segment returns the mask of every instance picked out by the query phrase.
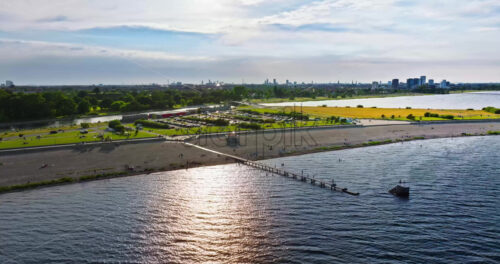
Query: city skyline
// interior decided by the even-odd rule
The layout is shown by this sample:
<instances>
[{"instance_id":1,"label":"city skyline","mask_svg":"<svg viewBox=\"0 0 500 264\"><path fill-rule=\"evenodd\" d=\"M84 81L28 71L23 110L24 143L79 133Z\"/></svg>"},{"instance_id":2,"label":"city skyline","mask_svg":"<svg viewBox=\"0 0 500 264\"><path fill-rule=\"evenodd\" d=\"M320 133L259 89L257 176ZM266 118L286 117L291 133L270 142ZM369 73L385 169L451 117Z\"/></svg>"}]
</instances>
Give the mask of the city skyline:
<instances>
[{"instance_id":1,"label":"city skyline","mask_svg":"<svg viewBox=\"0 0 500 264\"><path fill-rule=\"evenodd\" d=\"M500 55L496 47L500 46L500 4L496 1L401 1L391 0L369 1L362 0L312 1L299 0L285 1L281 0L269 1L252 0L230 1L149 1L145 4L132 1L118 1L94 2L74 0L56 4L50 1L22 1L0 2L0 80L12 80L18 85L99 84L127 84L164 83L168 80L195 83L209 79L235 83L262 83L266 78L304 82L356 82L370 83L375 80L405 79L410 76L439 76L436 81L443 79L459 82L499 82Z\"/></svg>"}]
</instances>

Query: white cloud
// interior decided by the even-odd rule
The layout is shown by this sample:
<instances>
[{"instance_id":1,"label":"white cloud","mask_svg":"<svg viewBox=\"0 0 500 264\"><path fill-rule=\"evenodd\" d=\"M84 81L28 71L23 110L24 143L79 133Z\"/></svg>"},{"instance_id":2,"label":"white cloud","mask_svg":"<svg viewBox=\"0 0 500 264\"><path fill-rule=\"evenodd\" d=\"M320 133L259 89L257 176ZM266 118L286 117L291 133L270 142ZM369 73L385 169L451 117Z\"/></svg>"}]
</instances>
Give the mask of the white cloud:
<instances>
[{"instance_id":1,"label":"white cloud","mask_svg":"<svg viewBox=\"0 0 500 264\"><path fill-rule=\"evenodd\" d=\"M352 74L345 69L358 73L353 65L368 68L369 61L407 61L424 64L434 62L440 67L445 67L442 61L447 61L451 67L461 61L483 62L488 66L490 60L500 60L499 46L500 2L496 0L323 0L316 1L298 0L149 0L140 1L108 0L67 0L63 1L43 0L0 1L0 33L23 33L21 37L3 40L0 44L0 56L13 62L45 56L63 58L86 57L112 59L120 57L151 61L157 60L159 64L168 64L177 61L187 68L193 67L193 72L199 71L201 66L195 63L222 65L222 61L231 61L231 65L246 68L240 72L237 67L221 67L237 74L247 73L261 78L262 71L303 74L287 63L275 63L280 69L266 66L273 60L298 63L303 62L314 69L312 61L322 58L334 58L337 64L340 59L347 68L341 70L334 64L323 64L337 69L347 76ZM74 32L82 29L119 26L143 26L160 29L207 33L217 33L215 40L202 49L193 51L191 42L182 43L177 50L182 50L183 46L190 47L187 51L167 52L150 48L116 46L113 41L102 41L95 44L89 43L90 37L104 39L109 36L81 36L66 44L62 39L46 37L41 41L30 37L30 32ZM319 78L315 72L329 75L330 71L312 71L307 74ZM262 57L267 64L258 69L256 61L261 62ZM237 64L235 60L253 63L249 65ZM438 72L437 67L426 65ZM345 61L358 61L347 65ZM248 78L238 75L235 79Z\"/></svg>"}]
</instances>

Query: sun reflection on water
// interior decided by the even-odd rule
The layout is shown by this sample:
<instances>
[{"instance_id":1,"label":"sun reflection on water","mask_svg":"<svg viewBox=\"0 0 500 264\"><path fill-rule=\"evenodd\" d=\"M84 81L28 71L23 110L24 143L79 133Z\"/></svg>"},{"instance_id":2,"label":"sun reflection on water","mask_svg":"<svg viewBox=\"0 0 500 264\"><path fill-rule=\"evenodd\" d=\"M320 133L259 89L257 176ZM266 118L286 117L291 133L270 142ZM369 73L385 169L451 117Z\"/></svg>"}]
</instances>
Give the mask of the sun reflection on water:
<instances>
[{"instance_id":1,"label":"sun reflection on water","mask_svg":"<svg viewBox=\"0 0 500 264\"><path fill-rule=\"evenodd\" d=\"M203 262L229 263L240 262L256 262L259 258L269 256L270 243L275 243L269 234L272 219L266 211L268 200L262 195L252 179L249 168L232 165L220 167L208 167L177 171L158 175L162 185L158 194L162 198L156 199L149 205L156 214L152 216L147 232L147 246L161 247L169 257L168 261L177 262L194 261L198 263Z\"/></svg>"}]
</instances>

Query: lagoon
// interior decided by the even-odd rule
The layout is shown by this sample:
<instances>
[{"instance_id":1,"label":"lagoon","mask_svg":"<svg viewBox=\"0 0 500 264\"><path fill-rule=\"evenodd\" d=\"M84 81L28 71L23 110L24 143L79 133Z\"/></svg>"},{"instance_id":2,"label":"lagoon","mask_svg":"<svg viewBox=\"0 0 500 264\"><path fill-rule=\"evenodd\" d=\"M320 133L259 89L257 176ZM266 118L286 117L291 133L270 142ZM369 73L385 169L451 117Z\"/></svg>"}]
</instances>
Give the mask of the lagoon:
<instances>
[{"instance_id":1,"label":"lagoon","mask_svg":"<svg viewBox=\"0 0 500 264\"><path fill-rule=\"evenodd\" d=\"M349 106L354 108L358 105L362 105L366 107L393 108L405 108L407 107L423 109L471 109L479 110L487 106L500 107L500 91L489 91L487 92L478 92L454 94L434 95L410 96L391 97L379 98L330 100L320 101L293 102L275 103L268 103L262 105L271 106L320 106L324 105L332 107L334 106L343 107Z\"/></svg>"}]
</instances>

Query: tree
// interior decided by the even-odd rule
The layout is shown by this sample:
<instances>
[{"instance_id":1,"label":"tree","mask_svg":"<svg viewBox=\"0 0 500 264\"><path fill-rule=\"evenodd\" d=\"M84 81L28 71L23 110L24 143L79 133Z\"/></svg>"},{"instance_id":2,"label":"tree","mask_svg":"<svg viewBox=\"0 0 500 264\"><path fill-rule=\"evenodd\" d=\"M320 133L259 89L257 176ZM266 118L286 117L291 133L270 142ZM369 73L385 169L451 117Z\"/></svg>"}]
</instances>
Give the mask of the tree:
<instances>
[{"instance_id":1,"label":"tree","mask_svg":"<svg viewBox=\"0 0 500 264\"><path fill-rule=\"evenodd\" d=\"M127 104L123 101L117 101L113 102L110 106L110 108L114 111L119 111Z\"/></svg>"},{"instance_id":2,"label":"tree","mask_svg":"<svg viewBox=\"0 0 500 264\"><path fill-rule=\"evenodd\" d=\"M245 86L235 86L234 88L233 86L233 91L236 100L241 100L243 98L247 96L247 90Z\"/></svg>"},{"instance_id":3,"label":"tree","mask_svg":"<svg viewBox=\"0 0 500 264\"><path fill-rule=\"evenodd\" d=\"M70 98L63 95L63 96L58 99L57 101L57 105L55 106L55 110L56 116L65 116L74 114L76 111L76 103Z\"/></svg>"},{"instance_id":4,"label":"tree","mask_svg":"<svg viewBox=\"0 0 500 264\"><path fill-rule=\"evenodd\" d=\"M79 114L84 114L90 111L90 102L85 99L84 99L80 101L77 108Z\"/></svg>"},{"instance_id":5,"label":"tree","mask_svg":"<svg viewBox=\"0 0 500 264\"><path fill-rule=\"evenodd\" d=\"M91 126L90 125L89 123L82 123L80 124L81 128L86 129L87 129Z\"/></svg>"},{"instance_id":6,"label":"tree","mask_svg":"<svg viewBox=\"0 0 500 264\"><path fill-rule=\"evenodd\" d=\"M100 102L99 105L102 108L106 109L110 108L113 102L111 99L107 98L106 98Z\"/></svg>"},{"instance_id":7,"label":"tree","mask_svg":"<svg viewBox=\"0 0 500 264\"><path fill-rule=\"evenodd\" d=\"M119 120L113 120L108 123L108 127L111 128L115 129L115 127L118 127L116 126L121 125L121 121Z\"/></svg>"},{"instance_id":8,"label":"tree","mask_svg":"<svg viewBox=\"0 0 500 264\"><path fill-rule=\"evenodd\" d=\"M99 87L95 87L93 90L93 93L97 94L96 95L100 94L100 90Z\"/></svg>"},{"instance_id":9,"label":"tree","mask_svg":"<svg viewBox=\"0 0 500 264\"><path fill-rule=\"evenodd\" d=\"M79 91L77 95L78 97L83 98L88 96L88 92L83 90L81 91Z\"/></svg>"}]
</instances>

